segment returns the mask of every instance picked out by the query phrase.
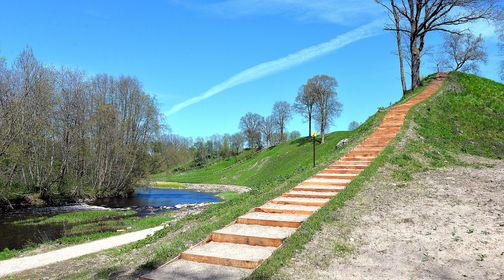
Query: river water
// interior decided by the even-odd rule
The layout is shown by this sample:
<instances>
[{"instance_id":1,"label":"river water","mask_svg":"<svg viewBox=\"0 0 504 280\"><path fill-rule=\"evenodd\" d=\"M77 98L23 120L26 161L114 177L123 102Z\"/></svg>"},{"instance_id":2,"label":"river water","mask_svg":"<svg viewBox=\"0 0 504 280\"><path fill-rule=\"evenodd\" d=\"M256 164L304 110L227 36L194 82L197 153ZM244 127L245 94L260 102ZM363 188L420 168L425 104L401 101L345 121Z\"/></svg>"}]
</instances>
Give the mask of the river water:
<instances>
[{"instance_id":1,"label":"river water","mask_svg":"<svg viewBox=\"0 0 504 280\"><path fill-rule=\"evenodd\" d=\"M67 212L80 211L83 207L59 207L23 209L14 213L4 214L0 214L0 251L6 248L13 249L20 249L32 243L41 243L57 239L64 236L65 231L70 229L72 225L64 224L16 224L13 222L41 216L49 216ZM150 187L138 187L130 197L120 198L100 199L90 204L97 206L102 206L108 208L131 209L135 210L139 216L147 216L173 209L179 204L194 204L210 202L217 202L221 200L212 193L199 192L181 189L160 188Z\"/></svg>"}]
</instances>

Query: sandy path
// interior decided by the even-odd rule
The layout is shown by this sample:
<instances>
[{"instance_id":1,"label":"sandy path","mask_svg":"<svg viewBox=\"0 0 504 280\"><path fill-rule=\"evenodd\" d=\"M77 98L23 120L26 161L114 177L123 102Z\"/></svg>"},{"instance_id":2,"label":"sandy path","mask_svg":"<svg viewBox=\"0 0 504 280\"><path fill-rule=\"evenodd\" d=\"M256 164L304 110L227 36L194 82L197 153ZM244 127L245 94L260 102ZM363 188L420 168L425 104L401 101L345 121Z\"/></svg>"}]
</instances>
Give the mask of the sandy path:
<instances>
[{"instance_id":1,"label":"sandy path","mask_svg":"<svg viewBox=\"0 0 504 280\"><path fill-rule=\"evenodd\" d=\"M143 239L162 229L164 227L161 226L110 237L82 244L71 246L37 255L11 259L3 261L0 261L0 277L6 276L6 275L44 266L55 263L90 254L127 244Z\"/></svg>"}]
</instances>

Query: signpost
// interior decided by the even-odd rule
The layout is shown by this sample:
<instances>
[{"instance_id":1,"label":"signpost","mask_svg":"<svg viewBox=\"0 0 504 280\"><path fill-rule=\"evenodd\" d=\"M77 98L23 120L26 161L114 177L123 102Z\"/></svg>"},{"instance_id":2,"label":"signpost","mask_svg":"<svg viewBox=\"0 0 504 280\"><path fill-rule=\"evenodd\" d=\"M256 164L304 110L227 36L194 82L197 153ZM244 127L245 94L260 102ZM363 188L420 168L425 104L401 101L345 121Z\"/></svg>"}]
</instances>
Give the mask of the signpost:
<instances>
[{"instance_id":1,"label":"signpost","mask_svg":"<svg viewBox=\"0 0 504 280\"><path fill-rule=\"evenodd\" d=\"M311 137L312 135L313 151L313 167L315 167L316 163L315 165L316 156L315 149L315 145L316 141L317 133L316 131L313 131Z\"/></svg>"}]
</instances>

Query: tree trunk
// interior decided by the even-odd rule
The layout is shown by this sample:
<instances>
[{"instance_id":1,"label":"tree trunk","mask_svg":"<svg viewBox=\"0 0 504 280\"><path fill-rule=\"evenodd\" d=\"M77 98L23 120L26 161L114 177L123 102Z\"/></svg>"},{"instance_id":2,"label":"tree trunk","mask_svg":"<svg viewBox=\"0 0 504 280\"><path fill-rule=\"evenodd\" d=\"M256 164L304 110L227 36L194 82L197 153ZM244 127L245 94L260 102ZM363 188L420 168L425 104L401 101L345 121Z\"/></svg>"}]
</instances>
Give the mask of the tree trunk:
<instances>
[{"instance_id":1,"label":"tree trunk","mask_svg":"<svg viewBox=\"0 0 504 280\"><path fill-rule=\"evenodd\" d=\"M311 136L312 132L312 117L310 113L308 116L308 125L309 131L308 136Z\"/></svg>"},{"instance_id":2,"label":"tree trunk","mask_svg":"<svg viewBox=\"0 0 504 280\"><path fill-rule=\"evenodd\" d=\"M404 65L402 47L402 41L400 27L400 18L396 8L393 0L391 0L395 25L396 29L396 36L398 53L400 65L400 76L403 94L404 95L406 95L407 90L405 77L404 72Z\"/></svg>"},{"instance_id":3,"label":"tree trunk","mask_svg":"<svg viewBox=\"0 0 504 280\"><path fill-rule=\"evenodd\" d=\"M411 54L411 89L413 90L417 88L420 84L420 52L416 45L416 39L412 44L410 48Z\"/></svg>"}]
</instances>

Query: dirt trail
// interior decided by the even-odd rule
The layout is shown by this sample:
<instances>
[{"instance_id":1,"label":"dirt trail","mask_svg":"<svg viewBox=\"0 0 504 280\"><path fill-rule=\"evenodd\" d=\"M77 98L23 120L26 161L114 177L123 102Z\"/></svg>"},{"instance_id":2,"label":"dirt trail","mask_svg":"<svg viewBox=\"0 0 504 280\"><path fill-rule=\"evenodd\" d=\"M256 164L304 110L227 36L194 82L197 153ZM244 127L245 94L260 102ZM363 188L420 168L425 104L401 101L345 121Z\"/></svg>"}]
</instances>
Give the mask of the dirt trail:
<instances>
[{"instance_id":1,"label":"dirt trail","mask_svg":"<svg viewBox=\"0 0 504 280\"><path fill-rule=\"evenodd\" d=\"M504 279L504 161L495 161L493 168L467 168L461 167L447 168L416 174L414 180L405 187L395 184L388 173L387 168L380 170L373 180L366 185L356 198L334 214L337 220L325 226L290 264L282 269L275 278L280 279Z\"/></svg>"}]
</instances>

